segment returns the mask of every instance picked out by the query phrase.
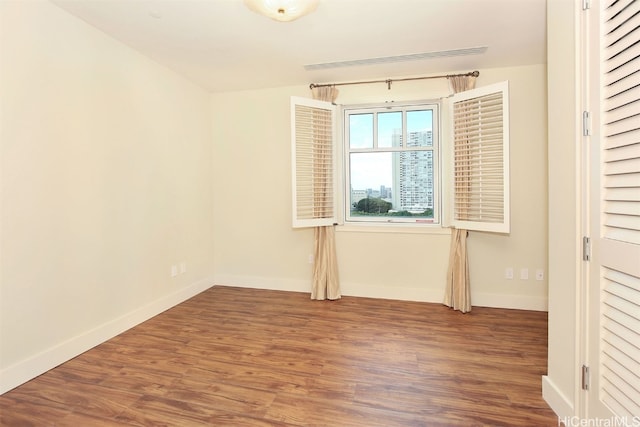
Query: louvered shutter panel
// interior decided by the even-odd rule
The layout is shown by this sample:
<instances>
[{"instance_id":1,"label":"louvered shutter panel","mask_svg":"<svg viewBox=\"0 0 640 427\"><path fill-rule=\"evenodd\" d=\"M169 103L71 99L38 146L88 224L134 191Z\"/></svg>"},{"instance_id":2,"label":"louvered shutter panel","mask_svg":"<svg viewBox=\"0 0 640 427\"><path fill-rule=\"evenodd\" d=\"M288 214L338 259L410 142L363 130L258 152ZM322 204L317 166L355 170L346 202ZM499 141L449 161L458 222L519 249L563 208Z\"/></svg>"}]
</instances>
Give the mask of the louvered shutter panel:
<instances>
[{"instance_id":1,"label":"louvered shutter panel","mask_svg":"<svg viewBox=\"0 0 640 427\"><path fill-rule=\"evenodd\" d=\"M640 245L640 42L640 1L618 1L605 10L605 46L603 62L603 86L604 108L603 114L604 150L604 237Z\"/></svg>"},{"instance_id":2,"label":"louvered shutter panel","mask_svg":"<svg viewBox=\"0 0 640 427\"><path fill-rule=\"evenodd\" d=\"M336 167L336 135L334 127L336 112L336 107L330 103L305 98L291 97L292 151L292 182L293 204L293 227L308 227L332 225L337 222L335 177Z\"/></svg>"},{"instance_id":3,"label":"louvered shutter panel","mask_svg":"<svg viewBox=\"0 0 640 427\"><path fill-rule=\"evenodd\" d=\"M631 417L640 415L640 177L640 1L634 0L606 1L602 22L604 42L601 54L602 138L601 144L602 172L602 237L601 241L602 273L601 327L600 398L616 415ZM629 259L629 264L621 262Z\"/></svg>"},{"instance_id":4,"label":"louvered shutter panel","mask_svg":"<svg viewBox=\"0 0 640 427\"><path fill-rule=\"evenodd\" d=\"M454 140L453 147L453 196L452 225L462 229L506 233L510 232L509 186L509 120L508 81L459 93L452 97L453 111L452 115Z\"/></svg>"},{"instance_id":5,"label":"louvered shutter panel","mask_svg":"<svg viewBox=\"0 0 640 427\"><path fill-rule=\"evenodd\" d=\"M602 330L600 339L601 355L600 380L601 398L617 415L632 417L640 414L640 350L637 346L640 339L640 316L638 312L640 308L640 278L615 270L602 267L602 279L604 287L602 298Z\"/></svg>"}]
</instances>

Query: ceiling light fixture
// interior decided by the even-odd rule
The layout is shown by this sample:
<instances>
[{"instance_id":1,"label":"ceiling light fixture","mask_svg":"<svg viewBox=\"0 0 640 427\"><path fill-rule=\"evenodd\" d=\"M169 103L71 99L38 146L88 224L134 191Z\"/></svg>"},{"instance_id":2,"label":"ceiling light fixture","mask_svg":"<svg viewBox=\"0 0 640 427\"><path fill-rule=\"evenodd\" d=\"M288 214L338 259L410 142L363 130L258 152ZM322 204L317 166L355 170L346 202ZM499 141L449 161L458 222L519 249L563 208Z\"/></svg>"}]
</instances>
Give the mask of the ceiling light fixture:
<instances>
[{"instance_id":1,"label":"ceiling light fixture","mask_svg":"<svg viewBox=\"0 0 640 427\"><path fill-rule=\"evenodd\" d=\"M251 10L255 12L275 20L284 22L294 20L312 12L316 9L319 0L244 0L245 5Z\"/></svg>"}]
</instances>

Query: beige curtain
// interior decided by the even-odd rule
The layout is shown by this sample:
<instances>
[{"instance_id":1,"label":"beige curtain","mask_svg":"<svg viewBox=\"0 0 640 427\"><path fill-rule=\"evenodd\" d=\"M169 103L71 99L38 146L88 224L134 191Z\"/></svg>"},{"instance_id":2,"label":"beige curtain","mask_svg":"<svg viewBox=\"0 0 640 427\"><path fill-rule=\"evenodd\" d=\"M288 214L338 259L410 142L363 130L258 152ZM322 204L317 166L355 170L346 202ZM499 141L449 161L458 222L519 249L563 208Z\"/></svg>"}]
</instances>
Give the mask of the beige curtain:
<instances>
[{"instance_id":1,"label":"beige curtain","mask_svg":"<svg viewBox=\"0 0 640 427\"><path fill-rule=\"evenodd\" d=\"M317 300L335 300L341 298L337 264L337 260L335 240L335 226L323 226L314 228L314 263L311 298ZM314 99L330 102L335 102L339 91L334 87L318 87L312 89L312 95ZM320 188L314 188L314 193L321 198L334 198L323 184Z\"/></svg>"},{"instance_id":2,"label":"beige curtain","mask_svg":"<svg viewBox=\"0 0 640 427\"><path fill-rule=\"evenodd\" d=\"M468 235L468 230L454 228L452 232L448 271L446 278L446 286L444 300L444 304L463 313L471 311L470 283L466 240ZM472 76L452 76L448 78L450 86L454 93L460 92L474 88L476 78Z\"/></svg>"}]
</instances>

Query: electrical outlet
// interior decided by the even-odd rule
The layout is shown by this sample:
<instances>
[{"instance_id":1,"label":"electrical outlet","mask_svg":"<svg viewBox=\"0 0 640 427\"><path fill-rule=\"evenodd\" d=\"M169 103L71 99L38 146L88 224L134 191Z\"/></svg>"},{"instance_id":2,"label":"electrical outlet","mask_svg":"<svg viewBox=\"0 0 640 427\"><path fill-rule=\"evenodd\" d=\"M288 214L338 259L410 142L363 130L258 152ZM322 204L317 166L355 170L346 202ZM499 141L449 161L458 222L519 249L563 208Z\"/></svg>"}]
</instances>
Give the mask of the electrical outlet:
<instances>
[{"instance_id":1,"label":"electrical outlet","mask_svg":"<svg viewBox=\"0 0 640 427\"><path fill-rule=\"evenodd\" d=\"M179 268L180 268L180 272L181 274L186 272L187 271L186 262L182 261L184 262L181 262Z\"/></svg>"},{"instance_id":2,"label":"electrical outlet","mask_svg":"<svg viewBox=\"0 0 640 427\"><path fill-rule=\"evenodd\" d=\"M520 271L520 279L523 280L528 280L529 278L529 272L528 268L522 268Z\"/></svg>"},{"instance_id":3,"label":"electrical outlet","mask_svg":"<svg viewBox=\"0 0 640 427\"><path fill-rule=\"evenodd\" d=\"M505 269L505 279L512 280L514 277L514 269L510 267L509 267Z\"/></svg>"},{"instance_id":4,"label":"electrical outlet","mask_svg":"<svg viewBox=\"0 0 640 427\"><path fill-rule=\"evenodd\" d=\"M540 281L544 280L544 270L542 269L537 269L536 272L536 280Z\"/></svg>"},{"instance_id":5,"label":"electrical outlet","mask_svg":"<svg viewBox=\"0 0 640 427\"><path fill-rule=\"evenodd\" d=\"M178 269L177 265L172 265L171 268L171 277L176 277L178 273Z\"/></svg>"}]
</instances>

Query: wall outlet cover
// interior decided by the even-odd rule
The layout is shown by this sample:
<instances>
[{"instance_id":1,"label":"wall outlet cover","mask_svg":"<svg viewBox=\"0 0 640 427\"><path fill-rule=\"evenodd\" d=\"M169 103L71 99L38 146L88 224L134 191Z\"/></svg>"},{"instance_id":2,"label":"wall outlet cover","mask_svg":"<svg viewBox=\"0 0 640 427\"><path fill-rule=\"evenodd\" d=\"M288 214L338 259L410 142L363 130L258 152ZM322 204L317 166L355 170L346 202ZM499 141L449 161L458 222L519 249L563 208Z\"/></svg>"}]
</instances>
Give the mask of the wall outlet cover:
<instances>
[{"instance_id":1,"label":"wall outlet cover","mask_svg":"<svg viewBox=\"0 0 640 427\"><path fill-rule=\"evenodd\" d=\"M510 280L514 278L514 269L510 267L509 267L505 269L505 279L506 279Z\"/></svg>"}]
</instances>

